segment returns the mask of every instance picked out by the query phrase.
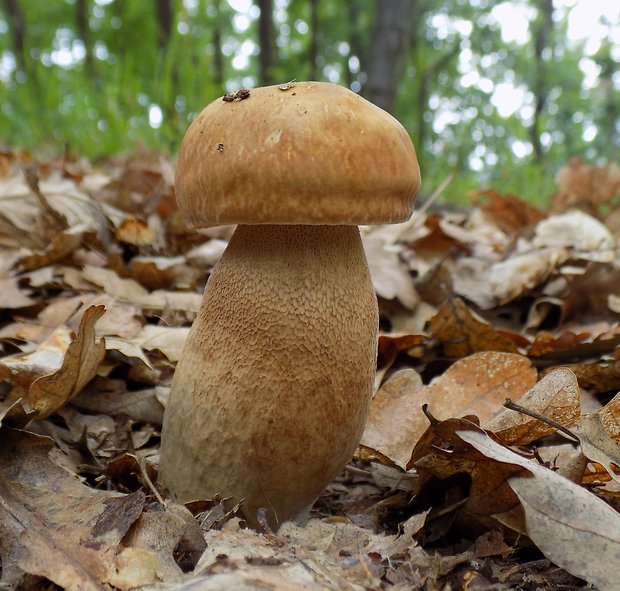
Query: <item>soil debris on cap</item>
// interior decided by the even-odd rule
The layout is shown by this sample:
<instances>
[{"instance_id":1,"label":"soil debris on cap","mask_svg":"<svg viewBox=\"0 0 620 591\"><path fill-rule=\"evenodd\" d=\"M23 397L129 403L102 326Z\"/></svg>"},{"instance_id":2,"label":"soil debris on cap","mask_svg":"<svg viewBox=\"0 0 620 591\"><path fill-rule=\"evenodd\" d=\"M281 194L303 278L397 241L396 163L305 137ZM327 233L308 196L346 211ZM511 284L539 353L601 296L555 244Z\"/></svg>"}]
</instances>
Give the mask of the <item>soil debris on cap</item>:
<instances>
[{"instance_id":1,"label":"soil debris on cap","mask_svg":"<svg viewBox=\"0 0 620 591\"><path fill-rule=\"evenodd\" d=\"M250 94L250 90L242 88L235 92L225 94L222 98L223 101L227 102L240 101L249 98Z\"/></svg>"}]
</instances>

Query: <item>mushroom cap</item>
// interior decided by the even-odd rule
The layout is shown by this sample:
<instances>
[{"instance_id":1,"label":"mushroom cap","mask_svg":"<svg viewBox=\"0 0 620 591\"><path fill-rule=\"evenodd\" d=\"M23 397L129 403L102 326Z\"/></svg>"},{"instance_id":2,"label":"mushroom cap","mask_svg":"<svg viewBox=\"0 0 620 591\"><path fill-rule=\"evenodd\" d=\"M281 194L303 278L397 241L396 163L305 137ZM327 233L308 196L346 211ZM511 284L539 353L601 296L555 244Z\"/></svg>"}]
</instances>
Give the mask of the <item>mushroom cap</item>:
<instances>
[{"instance_id":1,"label":"mushroom cap","mask_svg":"<svg viewBox=\"0 0 620 591\"><path fill-rule=\"evenodd\" d=\"M241 91L216 99L202 111L188 129L179 153L176 172L177 200L188 224L195 227L225 224L316 224L351 225L400 222L409 219L420 183L420 173L414 147L408 133L398 121L389 114L346 88L333 84L317 82L300 82Z\"/></svg>"}]
</instances>

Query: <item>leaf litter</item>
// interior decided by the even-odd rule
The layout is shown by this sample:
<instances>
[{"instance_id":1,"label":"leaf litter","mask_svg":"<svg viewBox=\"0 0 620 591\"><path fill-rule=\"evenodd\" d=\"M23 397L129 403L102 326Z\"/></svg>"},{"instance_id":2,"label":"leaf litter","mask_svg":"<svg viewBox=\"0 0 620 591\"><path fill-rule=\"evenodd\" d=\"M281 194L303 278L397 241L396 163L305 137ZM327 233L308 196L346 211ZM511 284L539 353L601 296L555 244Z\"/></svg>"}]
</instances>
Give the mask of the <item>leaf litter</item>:
<instances>
[{"instance_id":1,"label":"leaf litter","mask_svg":"<svg viewBox=\"0 0 620 591\"><path fill-rule=\"evenodd\" d=\"M376 389L365 433L354 459L318 500L305 527L286 523L277 532L248 530L235 509L226 511L223 499L204 499L182 506L162 496L156 485L160 427L173 373L190 326L199 309L205 282L231 236L231 227L191 231L185 225L174 202L173 166L165 157L143 151L93 164L85 160L32 163L30 156L16 153L0 179L0 585L20 589L47 589L52 583L65 589L474 589L618 589L620 552L620 288L618 164L598 168L574 159L557 174L558 189L547 212L493 190L480 191L469 207L455 208L434 203L420 207L409 223L361 229L380 308L381 328Z\"/></svg>"}]
</instances>

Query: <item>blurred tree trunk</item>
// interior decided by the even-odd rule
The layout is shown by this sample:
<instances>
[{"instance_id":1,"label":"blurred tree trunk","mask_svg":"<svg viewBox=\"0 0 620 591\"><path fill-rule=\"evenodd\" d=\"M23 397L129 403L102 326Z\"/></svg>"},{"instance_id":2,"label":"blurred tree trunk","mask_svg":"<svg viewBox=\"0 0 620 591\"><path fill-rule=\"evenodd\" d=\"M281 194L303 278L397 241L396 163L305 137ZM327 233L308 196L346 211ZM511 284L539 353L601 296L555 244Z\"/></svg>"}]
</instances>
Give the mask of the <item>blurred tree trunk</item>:
<instances>
[{"instance_id":1,"label":"blurred tree trunk","mask_svg":"<svg viewBox=\"0 0 620 591\"><path fill-rule=\"evenodd\" d=\"M273 0L259 0L258 3L260 9L259 26L259 44L260 48L259 79L262 86L269 85L274 83L274 70L276 58L275 36L273 18Z\"/></svg>"},{"instance_id":2,"label":"blurred tree trunk","mask_svg":"<svg viewBox=\"0 0 620 591\"><path fill-rule=\"evenodd\" d=\"M604 40L600 48L594 56L594 60L600 69L598 91L603 100L602 109L603 120L598 124L599 132L605 139L603 153L610 162L617 162L619 157L620 135L620 100L614 82L614 77L617 73L618 66L613 54L613 46L610 33L608 38Z\"/></svg>"},{"instance_id":3,"label":"blurred tree trunk","mask_svg":"<svg viewBox=\"0 0 620 591\"><path fill-rule=\"evenodd\" d=\"M363 37L361 33L359 25L361 13L359 0L349 0L346 4L347 8L348 26L348 41L350 49L350 54L345 67L347 84L350 88L357 77L357 73L352 72L350 67L349 58L353 56L357 57L361 65L365 63Z\"/></svg>"},{"instance_id":4,"label":"blurred tree trunk","mask_svg":"<svg viewBox=\"0 0 620 591\"><path fill-rule=\"evenodd\" d=\"M76 20L77 34L83 43L85 52L85 64L86 70L91 80L97 85L97 79L94 66L91 37L89 23L89 4L88 0L77 0L75 5L76 13Z\"/></svg>"},{"instance_id":5,"label":"blurred tree trunk","mask_svg":"<svg viewBox=\"0 0 620 591\"><path fill-rule=\"evenodd\" d=\"M218 88L218 92L224 92L225 86L224 58L222 50L222 22L220 0L213 0L213 7L214 17L212 37L212 42L214 49L213 59L214 59L213 65L214 69L213 74L213 80Z\"/></svg>"},{"instance_id":6,"label":"blurred tree trunk","mask_svg":"<svg viewBox=\"0 0 620 591\"><path fill-rule=\"evenodd\" d=\"M26 32L27 28L21 4L19 0L3 0L4 11L7 17L9 25L11 38L12 48L19 70L25 73L29 71L27 51L26 48Z\"/></svg>"},{"instance_id":7,"label":"blurred tree trunk","mask_svg":"<svg viewBox=\"0 0 620 591\"><path fill-rule=\"evenodd\" d=\"M418 87L416 103L416 114L417 118L416 131L416 141L418 148L420 165L423 166L426 153L423 148L428 132L428 124L424 116L428 111L428 104L433 82L441 71L447 67L450 61L458 57L460 50L460 43L456 42L451 48L422 69L418 74Z\"/></svg>"},{"instance_id":8,"label":"blurred tree trunk","mask_svg":"<svg viewBox=\"0 0 620 591\"><path fill-rule=\"evenodd\" d=\"M534 80L532 91L534 95L534 113L533 122L530 128L530 138L533 148L535 161L539 164L543 164L543 147L541 142L542 126L542 114L548 98L549 86L547 80L547 68L544 55L546 49L550 49L550 39L553 29L553 0L536 0L535 4L539 12L539 16L533 30L535 63Z\"/></svg>"},{"instance_id":9,"label":"blurred tree trunk","mask_svg":"<svg viewBox=\"0 0 620 591\"><path fill-rule=\"evenodd\" d=\"M399 84L403 71L411 40L413 25L413 16L416 0L377 0L376 14L367 61L365 69L367 77L363 90L364 97L389 112L393 110Z\"/></svg>"},{"instance_id":10,"label":"blurred tree trunk","mask_svg":"<svg viewBox=\"0 0 620 591\"><path fill-rule=\"evenodd\" d=\"M309 80L318 80L318 49L320 32L319 29L319 15L318 17L319 0L310 0L310 22L311 20L310 33L309 60L310 66L310 73Z\"/></svg>"},{"instance_id":11,"label":"blurred tree trunk","mask_svg":"<svg viewBox=\"0 0 620 591\"><path fill-rule=\"evenodd\" d=\"M158 43L160 50L166 49L169 43L171 37L174 17L173 14L172 0L155 0L156 11L158 27Z\"/></svg>"}]
</instances>

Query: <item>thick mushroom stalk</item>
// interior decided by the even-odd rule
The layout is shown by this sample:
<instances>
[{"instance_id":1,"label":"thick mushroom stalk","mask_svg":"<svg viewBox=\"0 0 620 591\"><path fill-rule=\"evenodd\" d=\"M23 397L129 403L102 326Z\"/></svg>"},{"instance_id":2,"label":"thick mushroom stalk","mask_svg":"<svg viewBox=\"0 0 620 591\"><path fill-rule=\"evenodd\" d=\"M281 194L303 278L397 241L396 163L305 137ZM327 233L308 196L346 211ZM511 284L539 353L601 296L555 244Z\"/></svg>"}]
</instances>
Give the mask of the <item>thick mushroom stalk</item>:
<instances>
[{"instance_id":1,"label":"thick mushroom stalk","mask_svg":"<svg viewBox=\"0 0 620 591\"><path fill-rule=\"evenodd\" d=\"M342 470L362 435L373 386L378 320L377 305L357 226L277 225L240 225L210 277L198 318L194 322L174 379L163 426L160 471L160 482L183 501L220 495L240 502L247 520L255 526L258 509L265 508L271 528L303 515L330 481Z\"/></svg>"}]
</instances>

